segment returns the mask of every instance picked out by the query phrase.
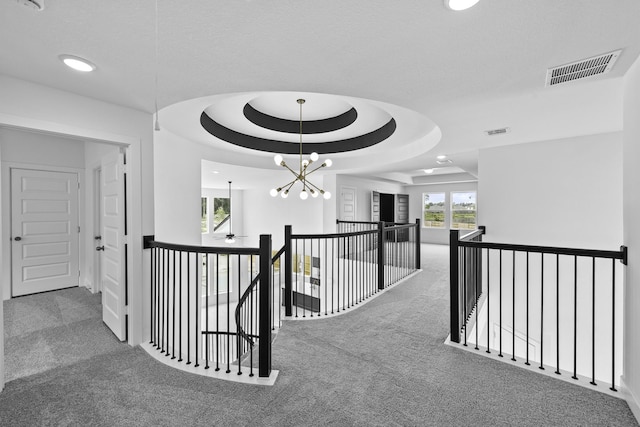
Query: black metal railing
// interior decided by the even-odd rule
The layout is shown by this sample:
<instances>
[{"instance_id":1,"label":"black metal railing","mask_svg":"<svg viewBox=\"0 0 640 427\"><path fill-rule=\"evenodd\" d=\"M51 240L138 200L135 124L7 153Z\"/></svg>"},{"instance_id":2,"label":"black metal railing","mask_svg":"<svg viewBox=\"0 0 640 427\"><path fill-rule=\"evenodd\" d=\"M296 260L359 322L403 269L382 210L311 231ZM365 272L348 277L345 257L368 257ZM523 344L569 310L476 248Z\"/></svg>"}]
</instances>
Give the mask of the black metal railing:
<instances>
[{"instance_id":1,"label":"black metal railing","mask_svg":"<svg viewBox=\"0 0 640 427\"><path fill-rule=\"evenodd\" d=\"M627 261L627 248L623 246L617 251L580 249L482 242L482 229L461 237L456 229L451 231L450 242L451 342L473 344L475 349L484 348L488 354L496 350L500 358L510 354L512 361L522 360L525 365L537 364L540 369L553 369L557 375L568 374L574 379L585 378L594 386L598 380L608 384L611 390L616 391L616 383L621 373L621 306L622 270Z\"/></svg>"},{"instance_id":2,"label":"black metal railing","mask_svg":"<svg viewBox=\"0 0 640 427\"><path fill-rule=\"evenodd\" d=\"M181 245L154 241L153 236L145 237L145 249L151 249L151 280L150 341L161 353L178 361L197 367L204 365L204 370L214 366L216 371L224 370L231 374L233 364L237 367L238 375L242 374L243 359L248 358L249 375L253 377L254 363L254 346L258 344L257 363L260 377L269 377L271 370L271 326L273 322L272 305L271 236L261 235L259 248L211 247Z\"/></svg>"},{"instance_id":3,"label":"black metal railing","mask_svg":"<svg viewBox=\"0 0 640 427\"><path fill-rule=\"evenodd\" d=\"M338 221L338 228L342 232L327 234L293 234L290 226L285 226L285 271L284 296L285 316L309 317L339 313L360 303L378 292L408 276L420 268L420 237L419 222L395 225L391 224L343 221Z\"/></svg>"}]
</instances>

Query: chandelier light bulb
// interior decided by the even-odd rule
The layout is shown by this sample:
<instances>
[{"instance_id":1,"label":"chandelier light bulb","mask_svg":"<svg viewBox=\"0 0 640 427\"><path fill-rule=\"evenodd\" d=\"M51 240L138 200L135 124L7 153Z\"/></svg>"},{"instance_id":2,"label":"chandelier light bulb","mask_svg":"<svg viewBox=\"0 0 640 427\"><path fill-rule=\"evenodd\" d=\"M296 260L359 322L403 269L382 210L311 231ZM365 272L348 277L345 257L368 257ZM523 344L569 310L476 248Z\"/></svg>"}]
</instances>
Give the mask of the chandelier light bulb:
<instances>
[{"instance_id":1,"label":"chandelier light bulb","mask_svg":"<svg viewBox=\"0 0 640 427\"><path fill-rule=\"evenodd\" d=\"M281 196L284 200L285 199L288 197L288 190L287 190L283 192L282 191Z\"/></svg>"},{"instance_id":2,"label":"chandelier light bulb","mask_svg":"<svg viewBox=\"0 0 640 427\"><path fill-rule=\"evenodd\" d=\"M316 161L320 158L319 157L318 153L314 152L313 151L310 155L310 157L311 161L315 162Z\"/></svg>"},{"instance_id":3,"label":"chandelier light bulb","mask_svg":"<svg viewBox=\"0 0 640 427\"><path fill-rule=\"evenodd\" d=\"M278 154L275 156L274 157L274 161L276 165L280 166L283 160L283 159L282 155Z\"/></svg>"},{"instance_id":4,"label":"chandelier light bulb","mask_svg":"<svg viewBox=\"0 0 640 427\"><path fill-rule=\"evenodd\" d=\"M300 194L300 198L303 200L306 200L308 198L308 194L306 190L303 189Z\"/></svg>"},{"instance_id":5,"label":"chandelier light bulb","mask_svg":"<svg viewBox=\"0 0 640 427\"><path fill-rule=\"evenodd\" d=\"M272 197L276 197L278 194L278 190L274 188L270 190L270 194Z\"/></svg>"},{"instance_id":6,"label":"chandelier light bulb","mask_svg":"<svg viewBox=\"0 0 640 427\"><path fill-rule=\"evenodd\" d=\"M231 234L226 236L225 243L226 243L230 244L235 243L235 239L233 234L232 236Z\"/></svg>"},{"instance_id":7,"label":"chandelier light bulb","mask_svg":"<svg viewBox=\"0 0 640 427\"><path fill-rule=\"evenodd\" d=\"M329 200L331 197L331 193L327 191L325 191L323 195L324 199Z\"/></svg>"},{"instance_id":8,"label":"chandelier light bulb","mask_svg":"<svg viewBox=\"0 0 640 427\"><path fill-rule=\"evenodd\" d=\"M302 165L303 167L307 167L309 165L309 161L305 159L305 160L302 161Z\"/></svg>"},{"instance_id":9,"label":"chandelier light bulb","mask_svg":"<svg viewBox=\"0 0 640 427\"><path fill-rule=\"evenodd\" d=\"M317 191L315 191L311 190L311 194L313 198L317 198L319 194Z\"/></svg>"},{"instance_id":10,"label":"chandelier light bulb","mask_svg":"<svg viewBox=\"0 0 640 427\"><path fill-rule=\"evenodd\" d=\"M324 165L327 167L331 167L332 165L332 161L331 159L327 159L324 161Z\"/></svg>"}]
</instances>

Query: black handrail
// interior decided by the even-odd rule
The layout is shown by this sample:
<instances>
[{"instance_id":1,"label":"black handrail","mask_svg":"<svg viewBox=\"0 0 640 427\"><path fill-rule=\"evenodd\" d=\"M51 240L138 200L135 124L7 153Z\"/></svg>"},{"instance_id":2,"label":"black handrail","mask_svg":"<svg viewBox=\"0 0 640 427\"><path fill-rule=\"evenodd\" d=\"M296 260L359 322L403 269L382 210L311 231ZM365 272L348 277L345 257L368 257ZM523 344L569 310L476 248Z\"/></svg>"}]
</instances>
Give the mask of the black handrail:
<instances>
[{"instance_id":1,"label":"black handrail","mask_svg":"<svg viewBox=\"0 0 640 427\"><path fill-rule=\"evenodd\" d=\"M144 245L144 249L155 248L160 248L177 251L195 253L219 254L230 255L259 255L260 251L259 248L251 248L227 246L225 247L200 246L169 243L152 240L145 240Z\"/></svg>"},{"instance_id":2,"label":"black handrail","mask_svg":"<svg viewBox=\"0 0 640 427\"><path fill-rule=\"evenodd\" d=\"M509 244L488 242L468 241L459 240L459 246L474 248L481 248L522 252L537 253L543 253L574 256L604 258L621 260L626 266L626 257L627 247L622 245L620 251L603 250L581 249L545 246L535 246L516 244Z\"/></svg>"},{"instance_id":3,"label":"black handrail","mask_svg":"<svg viewBox=\"0 0 640 427\"><path fill-rule=\"evenodd\" d=\"M243 308L244 304L249 296L255 289L256 285L259 283L260 275L257 275L251 282L239 300L235 310L235 319L237 327L237 332L239 337L243 339L248 343L250 347L250 351L253 351L254 341L251 335L245 332L246 331L242 328L241 319L241 311ZM239 359L242 355L238 351Z\"/></svg>"}]
</instances>

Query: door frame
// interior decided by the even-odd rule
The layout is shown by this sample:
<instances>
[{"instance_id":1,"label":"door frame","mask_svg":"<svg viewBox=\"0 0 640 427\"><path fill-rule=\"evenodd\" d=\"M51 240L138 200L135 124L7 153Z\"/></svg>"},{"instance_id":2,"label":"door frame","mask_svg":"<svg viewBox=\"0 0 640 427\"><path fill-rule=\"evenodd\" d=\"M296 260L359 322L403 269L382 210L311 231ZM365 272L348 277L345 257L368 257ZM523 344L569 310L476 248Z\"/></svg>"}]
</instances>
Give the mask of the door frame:
<instances>
[{"instance_id":1,"label":"door frame","mask_svg":"<svg viewBox=\"0 0 640 427\"><path fill-rule=\"evenodd\" d=\"M101 235L101 208L102 204L101 195L101 167L100 165L92 169L93 179L93 198L92 202L93 210L93 228L91 232L94 237L93 241L90 237L88 240L94 243L95 247L99 243L95 237ZM93 273L91 290L94 294L102 291L101 280L101 254L97 251L93 251Z\"/></svg>"},{"instance_id":2,"label":"door frame","mask_svg":"<svg viewBox=\"0 0 640 427\"><path fill-rule=\"evenodd\" d=\"M82 286L84 275L84 240L85 227L82 226L84 217L84 195L81 189L84 188L84 170L82 169L44 165L27 164L15 162L6 162L1 172L3 175L1 181L2 189L1 193L8 195L2 199L2 228L8 233L7 236L11 236L12 224L13 220L11 206L12 195L11 188L11 182L12 170L17 169L50 172L60 172L76 174L78 178L78 223L80 227L80 231L78 234L79 243L78 250L78 263L80 274L78 278L78 286ZM10 239L3 239L2 243L4 258L7 267L3 268L2 277L4 291L8 293L9 298L13 298L13 284L12 280L13 258L12 260L13 250Z\"/></svg>"},{"instance_id":3,"label":"door frame","mask_svg":"<svg viewBox=\"0 0 640 427\"><path fill-rule=\"evenodd\" d=\"M32 118L0 113L0 127L12 128L24 131L34 131L42 133L93 142L112 144L125 147L127 155L127 172L129 176L127 183L127 200L128 206L126 218L129 232L128 241L130 247L127 258L129 283L145 283L145 279L149 280L147 268L143 268L142 195L142 173L141 169L142 153L142 141L140 137L136 137L58 123ZM148 335L148 328L144 328L144 313L148 313L149 307L145 306L146 296L144 286L130 286L128 295L129 305L128 343L133 346L142 343L146 331ZM0 392L4 387L4 330L3 314L4 286L0 285ZM9 194L4 191L4 174L0 174L0 200L4 203ZM6 230L4 224L0 228L0 241L7 244L10 230ZM3 246L0 258L0 270L4 271L6 252Z\"/></svg>"}]
</instances>

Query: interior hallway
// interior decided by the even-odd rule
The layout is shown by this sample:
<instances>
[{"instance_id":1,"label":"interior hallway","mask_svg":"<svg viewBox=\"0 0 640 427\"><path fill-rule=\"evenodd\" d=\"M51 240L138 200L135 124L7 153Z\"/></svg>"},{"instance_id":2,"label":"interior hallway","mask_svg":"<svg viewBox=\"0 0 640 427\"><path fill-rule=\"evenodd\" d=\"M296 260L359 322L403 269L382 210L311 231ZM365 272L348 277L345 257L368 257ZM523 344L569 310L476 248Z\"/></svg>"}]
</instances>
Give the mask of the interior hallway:
<instances>
[{"instance_id":1,"label":"interior hallway","mask_svg":"<svg viewBox=\"0 0 640 427\"><path fill-rule=\"evenodd\" d=\"M209 379L178 371L156 362L141 349L123 345L107 348L89 358L8 382L0 397L0 419L15 425L53 424L92 425L270 425L276 426L327 425L516 425L520 426L561 425L602 425L633 426L638 425L624 401L581 387L463 351L443 344L448 332L448 250L446 246L422 245L423 272L390 289L361 308L340 316L309 321L285 321L273 345L273 367L281 372L274 387L255 386Z\"/></svg>"}]
</instances>

